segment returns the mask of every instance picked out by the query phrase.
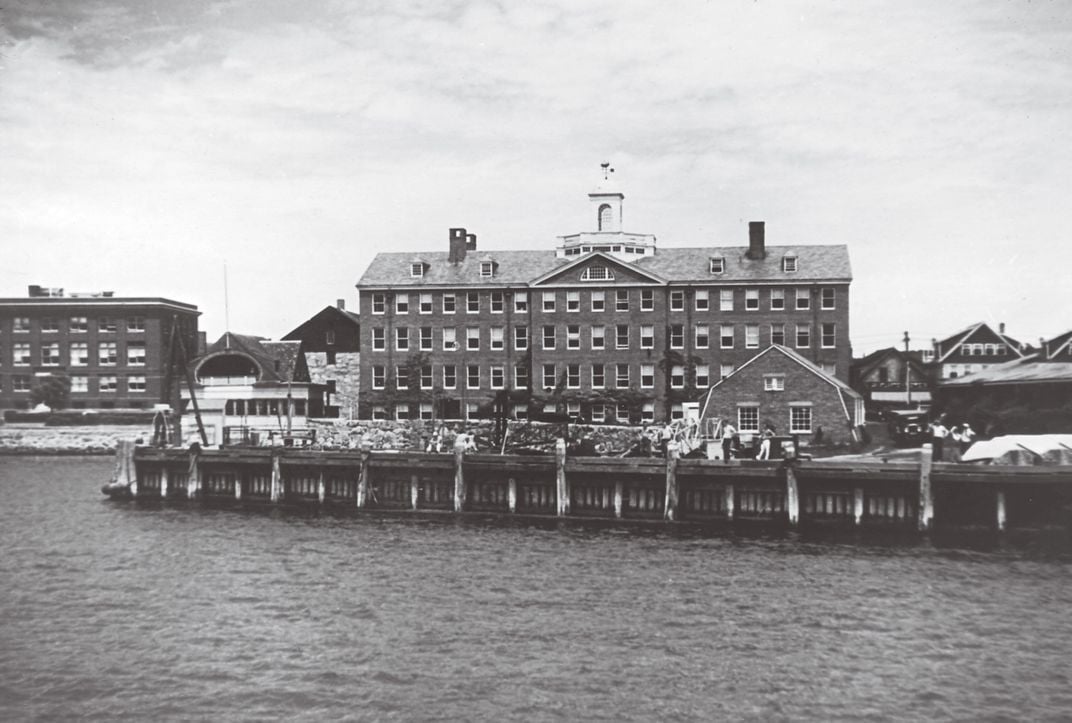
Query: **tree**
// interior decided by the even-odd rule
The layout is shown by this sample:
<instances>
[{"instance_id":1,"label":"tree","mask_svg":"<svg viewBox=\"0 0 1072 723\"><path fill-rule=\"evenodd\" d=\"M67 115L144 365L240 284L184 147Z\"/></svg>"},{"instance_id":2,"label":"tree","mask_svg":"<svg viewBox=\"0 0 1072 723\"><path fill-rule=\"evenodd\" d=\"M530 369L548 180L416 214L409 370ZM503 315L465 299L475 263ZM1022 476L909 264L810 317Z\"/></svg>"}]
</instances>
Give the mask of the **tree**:
<instances>
[{"instance_id":1,"label":"tree","mask_svg":"<svg viewBox=\"0 0 1072 723\"><path fill-rule=\"evenodd\" d=\"M33 405L43 404L54 410L62 409L67 406L70 394L71 384L70 378L64 374L52 374L47 376L39 377L31 389L30 398Z\"/></svg>"}]
</instances>

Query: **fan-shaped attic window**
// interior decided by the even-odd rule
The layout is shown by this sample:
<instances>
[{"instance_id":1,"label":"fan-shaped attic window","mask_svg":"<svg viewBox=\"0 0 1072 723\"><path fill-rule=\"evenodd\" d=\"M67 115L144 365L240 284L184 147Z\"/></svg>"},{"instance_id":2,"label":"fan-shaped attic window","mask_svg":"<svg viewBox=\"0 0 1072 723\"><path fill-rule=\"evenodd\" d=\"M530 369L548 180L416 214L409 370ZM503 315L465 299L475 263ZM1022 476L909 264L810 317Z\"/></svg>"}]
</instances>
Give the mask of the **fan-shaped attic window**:
<instances>
[{"instance_id":1,"label":"fan-shaped attic window","mask_svg":"<svg viewBox=\"0 0 1072 723\"><path fill-rule=\"evenodd\" d=\"M611 228L613 221L613 208L608 204L602 204L598 210L598 228L600 232Z\"/></svg>"}]
</instances>

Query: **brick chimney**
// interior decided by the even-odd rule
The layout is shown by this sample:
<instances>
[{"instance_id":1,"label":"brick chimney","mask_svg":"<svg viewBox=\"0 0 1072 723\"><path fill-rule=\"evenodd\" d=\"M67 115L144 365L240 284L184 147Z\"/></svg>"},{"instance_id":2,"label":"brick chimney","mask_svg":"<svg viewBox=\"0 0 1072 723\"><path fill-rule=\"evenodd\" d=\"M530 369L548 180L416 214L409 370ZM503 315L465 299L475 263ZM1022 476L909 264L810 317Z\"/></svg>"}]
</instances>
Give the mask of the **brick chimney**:
<instances>
[{"instance_id":1,"label":"brick chimney","mask_svg":"<svg viewBox=\"0 0 1072 723\"><path fill-rule=\"evenodd\" d=\"M765 227L764 222L760 221L749 222L749 249L746 255L748 259L757 260L761 260L766 257L765 244Z\"/></svg>"},{"instance_id":2,"label":"brick chimney","mask_svg":"<svg viewBox=\"0 0 1072 723\"><path fill-rule=\"evenodd\" d=\"M345 299L341 298L337 299L337 308L340 310L345 310Z\"/></svg>"},{"instance_id":3,"label":"brick chimney","mask_svg":"<svg viewBox=\"0 0 1072 723\"><path fill-rule=\"evenodd\" d=\"M450 263L455 264L462 262L465 258L468 244L468 236L465 228L449 228L449 254L448 259ZM475 249L475 234L473 243Z\"/></svg>"},{"instance_id":4,"label":"brick chimney","mask_svg":"<svg viewBox=\"0 0 1072 723\"><path fill-rule=\"evenodd\" d=\"M477 248L477 239L476 234L468 233L466 235L466 240L465 249L468 251L475 251Z\"/></svg>"},{"instance_id":5,"label":"brick chimney","mask_svg":"<svg viewBox=\"0 0 1072 723\"><path fill-rule=\"evenodd\" d=\"M1005 334L1005 323L1000 321L999 326L999 332L1000 336Z\"/></svg>"}]
</instances>

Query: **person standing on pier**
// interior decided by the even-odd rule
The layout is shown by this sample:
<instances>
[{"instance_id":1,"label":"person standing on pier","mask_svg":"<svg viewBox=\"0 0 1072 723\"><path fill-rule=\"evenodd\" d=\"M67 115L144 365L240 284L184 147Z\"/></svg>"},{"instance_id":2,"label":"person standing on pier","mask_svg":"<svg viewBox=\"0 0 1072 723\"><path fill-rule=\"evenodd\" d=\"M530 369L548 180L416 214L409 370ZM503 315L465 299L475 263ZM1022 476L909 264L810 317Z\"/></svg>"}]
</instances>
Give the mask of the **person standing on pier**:
<instances>
[{"instance_id":1,"label":"person standing on pier","mask_svg":"<svg viewBox=\"0 0 1072 723\"><path fill-rule=\"evenodd\" d=\"M723 458L724 462L729 462L732 457L732 452L737 436L737 430L729 421L723 426L722 435L722 442Z\"/></svg>"},{"instance_id":2,"label":"person standing on pier","mask_svg":"<svg viewBox=\"0 0 1072 723\"><path fill-rule=\"evenodd\" d=\"M775 435L775 431L773 427L770 423L765 423L762 435L762 439L757 457L757 459L764 460L769 460L772 439Z\"/></svg>"},{"instance_id":3,"label":"person standing on pier","mask_svg":"<svg viewBox=\"0 0 1072 723\"><path fill-rule=\"evenodd\" d=\"M931 436L933 448L933 459L936 461L943 461L944 457L943 453L945 440L949 433L949 429L943 424L944 414L932 422L930 426Z\"/></svg>"}]
</instances>

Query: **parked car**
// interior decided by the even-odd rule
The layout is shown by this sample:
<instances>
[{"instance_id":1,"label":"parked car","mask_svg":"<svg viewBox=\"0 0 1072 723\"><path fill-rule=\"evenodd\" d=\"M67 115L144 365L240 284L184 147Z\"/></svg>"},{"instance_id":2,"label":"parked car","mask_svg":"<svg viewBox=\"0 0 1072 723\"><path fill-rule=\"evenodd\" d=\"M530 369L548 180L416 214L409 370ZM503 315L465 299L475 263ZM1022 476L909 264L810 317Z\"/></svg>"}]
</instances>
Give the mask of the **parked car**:
<instances>
[{"instance_id":1,"label":"parked car","mask_svg":"<svg viewBox=\"0 0 1072 723\"><path fill-rule=\"evenodd\" d=\"M928 437L928 412L919 410L889 410L886 414L889 433L893 442L899 446L914 446L926 442Z\"/></svg>"}]
</instances>

